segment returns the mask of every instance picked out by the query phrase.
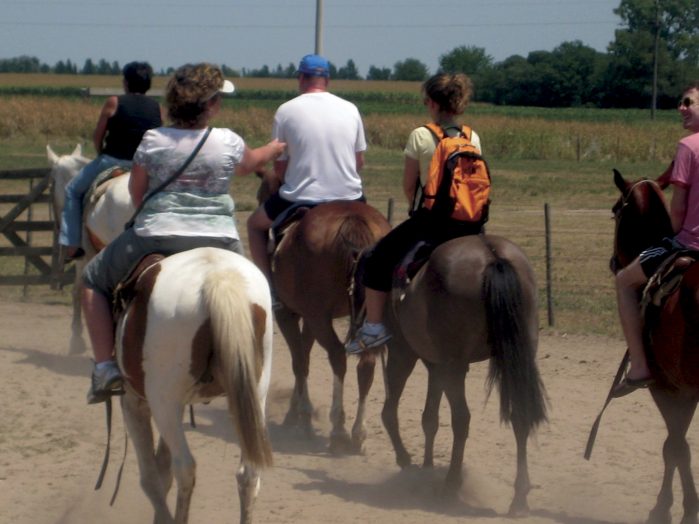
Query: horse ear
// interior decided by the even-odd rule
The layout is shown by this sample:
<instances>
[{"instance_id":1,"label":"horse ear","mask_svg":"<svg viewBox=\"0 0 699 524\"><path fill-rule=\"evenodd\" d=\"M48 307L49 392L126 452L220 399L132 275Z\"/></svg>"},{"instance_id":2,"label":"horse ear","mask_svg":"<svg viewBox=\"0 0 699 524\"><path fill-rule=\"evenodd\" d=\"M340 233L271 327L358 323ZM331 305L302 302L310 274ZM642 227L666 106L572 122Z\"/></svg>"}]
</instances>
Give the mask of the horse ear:
<instances>
[{"instance_id":1,"label":"horse ear","mask_svg":"<svg viewBox=\"0 0 699 524\"><path fill-rule=\"evenodd\" d=\"M628 187L628 183L623 177L619 171L615 168L613 169L614 177L614 182L617 188L623 193L625 192Z\"/></svg>"},{"instance_id":2,"label":"horse ear","mask_svg":"<svg viewBox=\"0 0 699 524\"><path fill-rule=\"evenodd\" d=\"M656 180L661 189L665 189L670 183L670 177L672 173L674 165L674 159L668 167Z\"/></svg>"},{"instance_id":3,"label":"horse ear","mask_svg":"<svg viewBox=\"0 0 699 524\"><path fill-rule=\"evenodd\" d=\"M79 157L82 156L82 145L79 143L78 143L75 148L73 152L72 151L71 156L75 157Z\"/></svg>"},{"instance_id":4,"label":"horse ear","mask_svg":"<svg viewBox=\"0 0 699 524\"><path fill-rule=\"evenodd\" d=\"M46 146L47 151L47 155L49 160L51 164L55 164L58 162L59 158L49 145Z\"/></svg>"}]
</instances>

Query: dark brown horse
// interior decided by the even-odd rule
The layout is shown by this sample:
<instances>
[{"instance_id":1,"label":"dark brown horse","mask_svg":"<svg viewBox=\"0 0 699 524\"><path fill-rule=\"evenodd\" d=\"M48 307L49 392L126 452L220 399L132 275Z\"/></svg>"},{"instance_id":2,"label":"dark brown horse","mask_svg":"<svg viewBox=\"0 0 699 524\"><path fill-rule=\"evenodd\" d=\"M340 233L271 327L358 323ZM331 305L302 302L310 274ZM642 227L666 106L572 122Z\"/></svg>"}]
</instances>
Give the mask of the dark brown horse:
<instances>
[{"instance_id":1,"label":"dark brown horse","mask_svg":"<svg viewBox=\"0 0 699 524\"><path fill-rule=\"evenodd\" d=\"M650 333L651 344L646 349L649 364L656 382L650 388L650 392L667 426L668 436L663 446L664 470L663 480L655 507L651 510L648 522L671 523L670 509L673 502L672 485L675 468L679 471L683 492L684 515L681 522L685 524L696 523L699 504L690 464L690 449L685 438L699 399L699 264L694 264L685 273L680 287L668 299ZM669 215L661 187L667 185L665 174L656 181L644 180L629 182L615 169L613 181L622 194L613 209L616 225L614 251L611 266L615 272L634 260L642 250L673 234Z\"/></svg>"},{"instance_id":2,"label":"dark brown horse","mask_svg":"<svg viewBox=\"0 0 699 524\"><path fill-rule=\"evenodd\" d=\"M391 229L387 221L375 208L360 202L342 202L338 201L319 205L307 211L303 217L288 228L272 256L273 284L284 307L276 313L277 322L291 352L295 385L285 423L289 425L298 425L310 433L313 409L310 401L307 382L311 349L315 340L327 351L334 378L330 416L332 427L330 438L330 449L335 452L360 451L366 436L364 421L365 402L373 381L376 355L368 353L360 358L357 368L359 402L351 440L345 428L345 413L343 403L343 388L347 365L346 352L333 327L333 319L349 315L349 289L355 259L362 250L372 245Z\"/></svg>"},{"instance_id":3,"label":"dark brown horse","mask_svg":"<svg viewBox=\"0 0 699 524\"><path fill-rule=\"evenodd\" d=\"M446 479L446 494L455 495L462 483L462 464L470 417L465 395L465 377L471 363L491 359L488 386L499 385L501 419L513 425L517 449L517 467L514 498L509 509L512 515L526 514L529 482L526 449L529 433L546 419L545 394L535 359L538 342L537 288L533 271L525 255L516 245L501 237L474 235L451 240L438 247L412 280L401 301L396 297L386 313L394 337L388 342L387 377L387 396L381 417L392 441L398 465L403 468L410 465L411 459L399 435L397 408L404 386L418 359L424 362L428 370L428 389L422 424L425 435L424 468L433 466L433 445L438 426L439 403L444 392L450 405L453 436L451 459Z\"/></svg>"}]
</instances>

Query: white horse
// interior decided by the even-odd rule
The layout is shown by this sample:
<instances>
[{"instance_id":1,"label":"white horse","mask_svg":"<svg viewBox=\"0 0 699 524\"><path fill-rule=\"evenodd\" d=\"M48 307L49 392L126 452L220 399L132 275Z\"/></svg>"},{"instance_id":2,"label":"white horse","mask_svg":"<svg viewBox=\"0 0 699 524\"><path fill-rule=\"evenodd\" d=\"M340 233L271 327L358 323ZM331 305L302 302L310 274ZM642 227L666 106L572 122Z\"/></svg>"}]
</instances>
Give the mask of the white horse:
<instances>
[{"instance_id":1,"label":"white horse","mask_svg":"<svg viewBox=\"0 0 699 524\"><path fill-rule=\"evenodd\" d=\"M84 353L87 348L83 335L80 301L81 274L86 263L101 249L121 232L125 223L129 220L135 211L128 191L129 173L113 178L104 183L92 194L83 211L83 223L82 246L86 254L83 258L76 261L76 278L73 289L73 309L70 348L70 354ZM78 144L72 154L59 156L47 145L47 155L52 167L50 176L53 184L53 206L56 220L60 221L65 199L65 189L67 185L90 160L82 155L82 147Z\"/></svg>"},{"instance_id":2,"label":"white horse","mask_svg":"<svg viewBox=\"0 0 699 524\"><path fill-rule=\"evenodd\" d=\"M265 400L270 380L273 325L269 287L263 274L247 259L234 253L214 248L199 248L170 256L151 266L142 273L136 284L136 293L117 323L117 357L125 375L124 420L137 452L142 487L155 509L155 523L186 523L195 481L195 463L187 444L183 427L183 410L186 404L225 395L241 448L241 465L237 473L241 522L251 522L252 507L259 488L259 468L271 465L272 457L264 419ZM174 521L167 506L166 497L174 475L178 489ZM154 451L151 415L160 435L158 450Z\"/></svg>"}]
</instances>

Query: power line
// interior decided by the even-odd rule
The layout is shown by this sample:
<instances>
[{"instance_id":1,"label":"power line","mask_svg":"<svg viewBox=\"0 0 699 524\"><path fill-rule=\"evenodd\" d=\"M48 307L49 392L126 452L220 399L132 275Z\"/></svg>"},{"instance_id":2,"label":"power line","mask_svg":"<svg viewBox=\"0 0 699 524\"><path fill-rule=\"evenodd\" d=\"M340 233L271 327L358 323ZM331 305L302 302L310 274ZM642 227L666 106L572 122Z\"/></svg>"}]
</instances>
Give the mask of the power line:
<instances>
[{"instance_id":1,"label":"power line","mask_svg":"<svg viewBox=\"0 0 699 524\"><path fill-rule=\"evenodd\" d=\"M314 27L312 23L306 24L251 24L247 23L235 24L183 24L175 23L171 24L139 23L129 22L128 25L123 23L97 22L38 22L16 21L1 21L0 26L27 27L53 27L57 28L72 27L102 27L152 29L190 29L194 28L199 29L306 29ZM325 27L339 29L390 29L461 28L496 27L566 26L601 25L619 25L619 20L609 20L583 21L577 20L568 22L547 22L543 21L531 22L480 22L476 23L400 24L326 24Z\"/></svg>"}]
</instances>

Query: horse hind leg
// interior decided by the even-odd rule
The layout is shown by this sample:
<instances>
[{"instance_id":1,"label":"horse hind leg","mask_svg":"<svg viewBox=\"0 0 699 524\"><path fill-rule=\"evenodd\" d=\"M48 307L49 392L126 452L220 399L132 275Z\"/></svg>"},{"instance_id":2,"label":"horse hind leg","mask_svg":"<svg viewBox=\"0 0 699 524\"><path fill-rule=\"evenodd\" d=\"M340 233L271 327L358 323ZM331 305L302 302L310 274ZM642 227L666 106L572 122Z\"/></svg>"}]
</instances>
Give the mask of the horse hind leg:
<instances>
[{"instance_id":1,"label":"horse hind leg","mask_svg":"<svg viewBox=\"0 0 699 524\"><path fill-rule=\"evenodd\" d=\"M181 404L172 403L168 406L162 406L158 409L152 409L155 422L160 434L170 451L172 458L172 471L177 483L177 492L175 516L174 523L179 524L184 524L188 523L191 500L195 483L196 471L196 464L186 441L182 420L184 408ZM168 394L163 397L168 399Z\"/></svg>"},{"instance_id":2,"label":"horse hind leg","mask_svg":"<svg viewBox=\"0 0 699 524\"><path fill-rule=\"evenodd\" d=\"M670 509L673 503L672 486L675 468L678 469L682 486L684 514L680 524L696 524L699 505L691 468L691 453L685 437L696 409L697 402L695 398L687 397L680 397L676 394L660 389L652 388L652 395L661 413L668 429L668 436L663 446L664 472L660 491L658 495L655 507L649 512L648 523L662 523L671 522L671 516Z\"/></svg>"},{"instance_id":3,"label":"horse hind leg","mask_svg":"<svg viewBox=\"0 0 699 524\"><path fill-rule=\"evenodd\" d=\"M521 517L525 516L529 513L528 500L528 494L531 488L530 478L528 471L527 444L530 431L530 425L521 417L514 413L511 421L516 443L516 475L514 485L514 495L509 510L508 515L512 517Z\"/></svg>"},{"instance_id":4,"label":"horse hind leg","mask_svg":"<svg viewBox=\"0 0 699 524\"><path fill-rule=\"evenodd\" d=\"M276 313L277 322L290 351L295 382L290 401L289 409L284 419L283 424L288 427L298 427L308 436L313 435L312 421L313 409L308 390L308 379L310 363L310 352L315 339L307 328L301 329L299 316L283 310Z\"/></svg>"},{"instance_id":5,"label":"horse hind leg","mask_svg":"<svg viewBox=\"0 0 699 524\"><path fill-rule=\"evenodd\" d=\"M139 465L141 487L153 506L155 514L153 523L160 524L169 524L174 522L166 503L166 491L162 483L153 447L154 440L151 425L151 414L147 403L128 392L123 398L122 405L123 415L125 424L133 442Z\"/></svg>"},{"instance_id":6,"label":"horse hind leg","mask_svg":"<svg viewBox=\"0 0 699 524\"><path fill-rule=\"evenodd\" d=\"M389 342L389 348L385 372L386 396L381 415L382 421L392 443L396 457L396 462L401 469L411 466L411 457L404 445L400 435L398 415L398 408L400 399L408 378L414 369L417 359L413 353L409 353L394 342Z\"/></svg>"},{"instance_id":7,"label":"horse hind leg","mask_svg":"<svg viewBox=\"0 0 699 524\"><path fill-rule=\"evenodd\" d=\"M74 355L82 354L86 352L87 346L83 337L83 329L81 305L81 292L83 263L76 263L76 276L71 294L72 298L71 336L69 344L69 354Z\"/></svg>"},{"instance_id":8,"label":"horse hind leg","mask_svg":"<svg viewBox=\"0 0 699 524\"><path fill-rule=\"evenodd\" d=\"M326 350L333 375L333 388L330 415L331 428L329 449L333 453L339 454L352 452L353 447L351 439L345 425L346 419L344 407L344 384L347 368L347 357L342 344L338 338L333 328L332 319L327 317L308 319L310 329L321 346Z\"/></svg>"},{"instance_id":9,"label":"horse hind leg","mask_svg":"<svg viewBox=\"0 0 699 524\"><path fill-rule=\"evenodd\" d=\"M423 464L423 468L432 468L434 464L434 443L439 425L439 409L443 391L438 380L435 380L435 374L430 372L428 375L428 382L426 399L422 417L422 426L425 439L425 444Z\"/></svg>"},{"instance_id":10,"label":"horse hind leg","mask_svg":"<svg viewBox=\"0 0 699 524\"><path fill-rule=\"evenodd\" d=\"M465 378L467 369L456 369L447 369L441 374L444 378L444 391L451 409L451 420L453 436L451 459L445 482L445 495L450 496L456 496L463 482L462 469L465 445L468 435L471 415L465 398Z\"/></svg>"},{"instance_id":11,"label":"horse hind leg","mask_svg":"<svg viewBox=\"0 0 699 524\"><path fill-rule=\"evenodd\" d=\"M240 524L252 524L252 518L253 508L260 486L260 477L258 472L255 467L242 461L241 465L237 472L236 476L237 480L240 505Z\"/></svg>"},{"instance_id":12,"label":"horse hind leg","mask_svg":"<svg viewBox=\"0 0 699 524\"><path fill-rule=\"evenodd\" d=\"M351 434L351 441L352 451L359 454L363 453L367 435L366 422L366 404L369 392L372 386L375 373L376 359L376 352L364 352L360 357L357 367L358 397L358 403L356 415Z\"/></svg>"}]
</instances>

